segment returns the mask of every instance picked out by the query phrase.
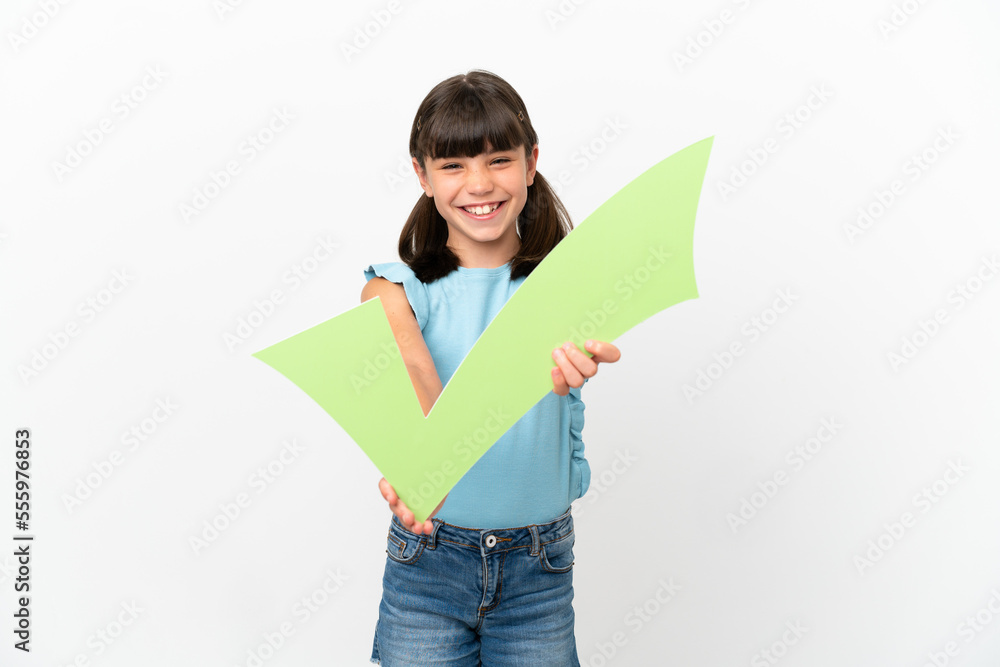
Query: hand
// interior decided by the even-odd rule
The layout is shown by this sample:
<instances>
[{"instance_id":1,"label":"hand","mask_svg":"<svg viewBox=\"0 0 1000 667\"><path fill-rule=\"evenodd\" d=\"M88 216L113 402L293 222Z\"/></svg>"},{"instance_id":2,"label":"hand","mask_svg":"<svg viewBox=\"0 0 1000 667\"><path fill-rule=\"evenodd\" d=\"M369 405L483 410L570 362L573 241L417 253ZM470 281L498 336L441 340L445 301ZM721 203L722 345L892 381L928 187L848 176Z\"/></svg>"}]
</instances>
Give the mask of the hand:
<instances>
[{"instance_id":1,"label":"hand","mask_svg":"<svg viewBox=\"0 0 1000 667\"><path fill-rule=\"evenodd\" d=\"M552 355L557 365L551 372L554 386L553 390L557 395L564 396L568 394L570 387L581 387L586 379L596 374L598 362L612 363L618 361L621 355L619 349L611 343L599 341L587 340L583 347L594 356L589 357L570 342L565 343L561 348L556 348Z\"/></svg>"},{"instance_id":2,"label":"hand","mask_svg":"<svg viewBox=\"0 0 1000 667\"><path fill-rule=\"evenodd\" d=\"M427 520L421 523L416 522L413 513L398 496L387 480L383 477L379 482L379 487L383 496L388 503L393 513L400 521L406 529L416 534L431 533L434 527L430 517L433 517L440 509L446 500L447 495L441 501L428 518Z\"/></svg>"}]
</instances>

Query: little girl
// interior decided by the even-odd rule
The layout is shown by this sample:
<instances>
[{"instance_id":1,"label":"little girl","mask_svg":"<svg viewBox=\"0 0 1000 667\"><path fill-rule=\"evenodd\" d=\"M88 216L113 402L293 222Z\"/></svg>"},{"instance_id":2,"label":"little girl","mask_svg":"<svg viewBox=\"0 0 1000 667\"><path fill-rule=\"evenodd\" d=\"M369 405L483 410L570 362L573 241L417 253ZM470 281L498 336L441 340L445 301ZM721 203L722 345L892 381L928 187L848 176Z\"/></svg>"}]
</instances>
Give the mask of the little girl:
<instances>
[{"instance_id":1,"label":"little girl","mask_svg":"<svg viewBox=\"0 0 1000 667\"><path fill-rule=\"evenodd\" d=\"M586 341L587 355L570 342L553 351L552 391L516 422L458 482L428 520L420 524L384 478L378 484L393 513L388 534L383 590L371 661L389 667L436 665L580 665L575 647L572 577L574 535L570 504L588 490L590 473L581 438L584 410L579 388L597 372L598 363L618 361L620 351L608 342ZM425 416L479 335L534 268L573 227L564 207L537 169L537 137L521 97L506 81L489 72L474 70L435 85L420 105L412 126L409 146L414 168L424 192L405 223L399 242L400 262L368 265L361 301L379 296Z\"/></svg>"}]
</instances>

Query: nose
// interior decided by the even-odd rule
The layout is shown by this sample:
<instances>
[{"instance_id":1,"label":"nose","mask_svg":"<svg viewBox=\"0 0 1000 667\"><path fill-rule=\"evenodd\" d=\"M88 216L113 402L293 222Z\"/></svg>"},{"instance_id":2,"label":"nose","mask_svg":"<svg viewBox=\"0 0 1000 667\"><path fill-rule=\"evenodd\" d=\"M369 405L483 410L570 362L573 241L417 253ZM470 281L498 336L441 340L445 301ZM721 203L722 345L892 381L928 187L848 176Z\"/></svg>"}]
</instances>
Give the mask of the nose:
<instances>
[{"instance_id":1,"label":"nose","mask_svg":"<svg viewBox=\"0 0 1000 667\"><path fill-rule=\"evenodd\" d=\"M487 170L477 167L469 169L466 184L467 191L472 194L483 194L492 191L492 183Z\"/></svg>"}]
</instances>

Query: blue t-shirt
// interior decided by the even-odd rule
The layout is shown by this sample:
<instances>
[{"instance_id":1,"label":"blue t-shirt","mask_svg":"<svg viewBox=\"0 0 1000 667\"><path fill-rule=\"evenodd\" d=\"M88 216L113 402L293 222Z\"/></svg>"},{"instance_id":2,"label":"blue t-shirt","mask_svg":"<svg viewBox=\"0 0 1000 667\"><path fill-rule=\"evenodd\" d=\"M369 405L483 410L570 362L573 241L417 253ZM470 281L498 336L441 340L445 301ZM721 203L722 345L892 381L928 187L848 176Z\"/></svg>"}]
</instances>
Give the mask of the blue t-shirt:
<instances>
[{"instance_id":1,"label":"blue t-shirt","mask_svg":"<svg viewBox=\"0 0 1000 667\"><path fill-rule=\"evenodd\" d=\"M473 466L451 491L436 517L453 525L482 529L517 527L548 522L564 513L573 501L583 495L589 487L590 467L584 456L582 437L584 405L578 388L570 388L569 395L561 397L550 391L503 435ZM525 278L510 280L509 263L497 268L474 268L462 267L431 283L422 283L402 261L369 265L363 272L367 281L377 276L402 284L442 383L446 385L468 352L488 325Z\"/></svg>"}]
</instances>

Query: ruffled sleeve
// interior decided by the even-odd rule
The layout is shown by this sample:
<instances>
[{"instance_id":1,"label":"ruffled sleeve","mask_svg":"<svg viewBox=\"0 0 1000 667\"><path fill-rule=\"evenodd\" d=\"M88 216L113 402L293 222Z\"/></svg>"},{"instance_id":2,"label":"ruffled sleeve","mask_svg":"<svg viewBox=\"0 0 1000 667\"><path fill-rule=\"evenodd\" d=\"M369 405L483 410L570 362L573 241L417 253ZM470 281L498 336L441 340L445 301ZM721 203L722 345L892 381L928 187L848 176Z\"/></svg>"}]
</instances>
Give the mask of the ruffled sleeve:
<instances>
[{"instance_id":1,"label":"ruffled sleeve","mask_svg":"<svg viewBox=\"0 0 1000 667\"><path fill-rule=\"evenodd\" d=\"M394 283L402 284L407 298L416 317L419 327L423 331L429 316L429 301L426 285L417 278L410 267L401 262L388 262L377 264L371 264L364 271L365 279L369 281L376 276L382 277Z\"/></svg>"},{"instance_id":2,"label":"ruffled sleeve","mask_svg":"<svg viewBox=\"0 0 1000 667\"><path fill-rule=\"evenodd\" d=\"M570 420L570 441L574 462L579 473L579 489L577 497L582 497L589 489L591 473L589 463L585 460L584 445L582 438L582 433L584 425L584 405L581 395L581 388L570 388L567 396L569 404ZM590 378L585 378L585 384Z\"/></svg>"}]
</instances>

